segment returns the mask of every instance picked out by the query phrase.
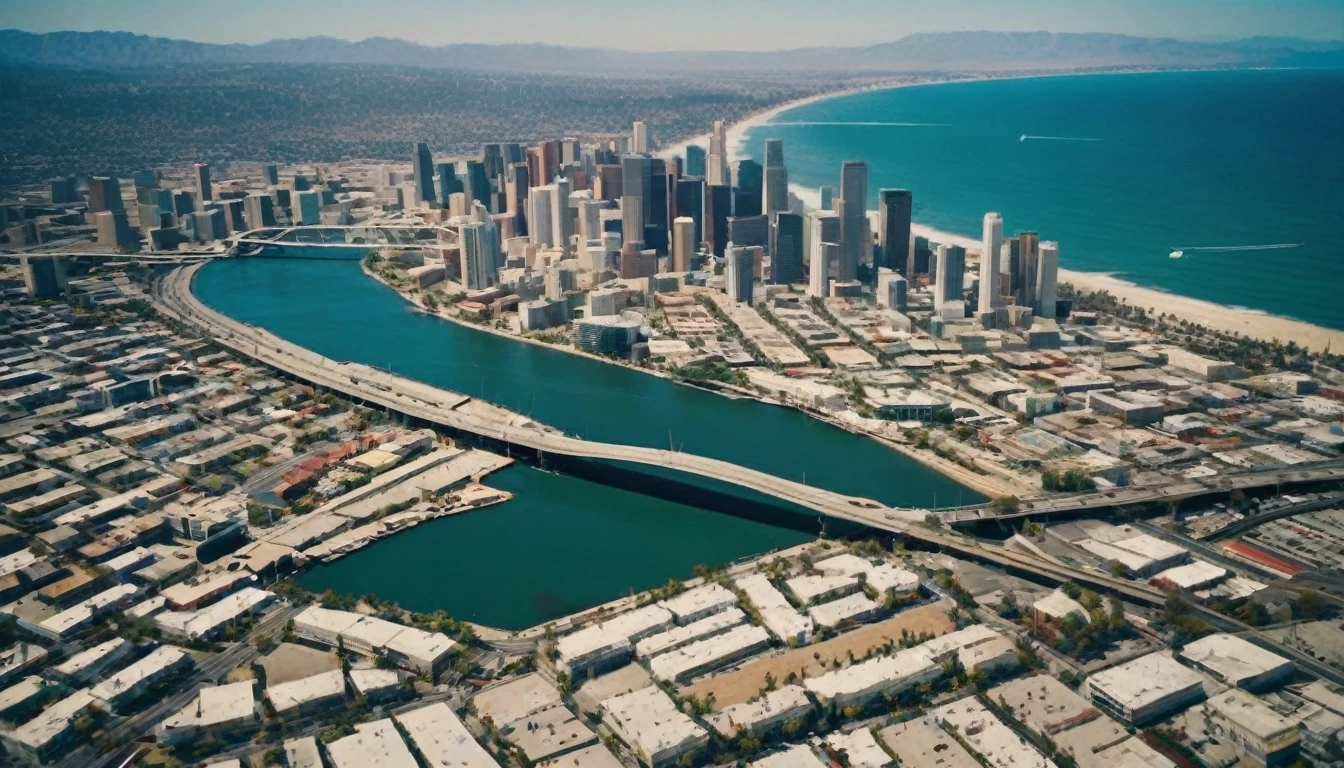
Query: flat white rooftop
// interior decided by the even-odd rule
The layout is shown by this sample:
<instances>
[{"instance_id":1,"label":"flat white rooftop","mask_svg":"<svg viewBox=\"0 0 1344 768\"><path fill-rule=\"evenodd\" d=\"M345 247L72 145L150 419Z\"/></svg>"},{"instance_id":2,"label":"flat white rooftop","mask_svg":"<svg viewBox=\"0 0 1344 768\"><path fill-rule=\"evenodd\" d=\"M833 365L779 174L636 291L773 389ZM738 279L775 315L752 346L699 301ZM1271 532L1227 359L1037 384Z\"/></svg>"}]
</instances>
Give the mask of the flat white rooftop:
<instances>
[{"instance_id":1,"label":"flat white rooftop","mask_svg":"<svg viewBox=\"0 0 1344 768\"><path fill-rule=\"evenodd\" d=\"M333 768L366 768L373 765L382 768L418 768L418 764L390 718L355 725L356 733L327 744L326 749Z\"/></svg>"},{"instance_id":2,"label":"flat white rooftop","mask_svg":"<svg viewBox=\"0 0 1344 768\"><path fill-rule=\"evenodd\" d=\"M729 737L734 736L740 728L752 729L762 724L771 724L802 716L812 707L804 688L798 685L786 685L749 702L730 705L706 717L706 721L718 732Z\"/></svg>"},{"instance_id":3,"label":"flat white rooftop","mask_svg":"<svg viewBox=\"0 0 1344 768\"><path fill-rule=\"evenodd\" d=\"M1137 710L1170 696L1203 684L1204 678L1198 673L1180 664L1167 651L1159 651L1138 658L1112 668L1095 673L1088 678L1088 684L1100 690L1120 704L1131 710Z\"/></svg>"},{"instance_id":4,"label":"flat white rooftop","mask_svg":"<svg viewBox=\"0 0 1344 768\"><path fill-rule=\"evenodd\" d=\"M1220 633L1204 637L1185 646L1179 653L1182 657L1208 671L1230 684L1240 686L1263 674L1279 672L1290 676L1294 667L1293 662L1244 639L1228 634Z\"/></svg>"},{"instance_id":5,"label":"flat white rooftop","mask_svg":"<svg viewBox=\"0 0 1344 768\"><path fill-rule=\"evenodd\" d=\"M813 627L813 620L794 609L781 592L773 586L764 574L755 573L734 580L736 584L747 596L759 611L763 623L778 638L786 642L791 639L804 643L810 640Z\"/></svg>"},{"instance_id":6,"label":"flat white rooftop","mask_svg":"<svg viewBox=\"0 0 1344 768\"><path fill-rule=\"evenodd\" d=\"M608 724L632 746L643 752L650 762L659 762L659 756L687 750L708 740L708 733L678 709L670 697L656 686L650 686L639 690L609 698L601 702Z\"/></svg>"},{"instance_id":7,"label":"flat white rooftop","mask_svg":"<svg viewBox=\"0 0 1344 768\"><path fill-rule=\"evenodd\" d=\"M915 574L886 562L876 564L851 553L845 553L816 562L814 566L827 575L837 574L857 577L860 573L864 575L866 583L880 592L893 591L898 593L914 591L918 588L921 579Z\"/></svg>"},{"instance_id":8,"label":"flat white rooftop","mask_svg":"<svg viewBox=\"0 0 1344 768\"><path fill-rule=\"evenodd\" d=\"M957 730L970 749L985 757L990 765L1003 766L1010 765L1016 768L1056 768L1054 764L1008 726L997 719L986 707L973 697L967 697L941 707L934 711L934 716Z\"/></svg>"},{"instance_id":9,"label":"flat white rooftop","mask_svg":"<svg viewBox=\"0 0 1344 768\"><path fill-rule=\"evenodd\" d=\"M498 768L498 764L474 739L466 727L446 703L439 702L396 715L396 719L405 729L412 743L428 765L435 766L455 766L459 768ZM383 763L376 763L381 768Z\"/></svg>"},{"instance_id":10,"label":"flat white rooftop","mask_svg":"<svg viewBox=\"0 0 1344 768\"><path fill-rule=\"evenodd\" d=\"M782 751L776 752L749 764L753 768L822 768L826 766L808 744L796 744L788 747Z\"/></svg>"},{"instance_id":11,"label":"flat white rooftop","mask_svg":"<svg viewBox=\"0 0 1344 768\"><path fill-rule=\"evenodd\" d=\"M850 768L888 768L896 763L877 742L872 732L867 728L859 728L847 734L836 731L825 738L825 742L838 752L843 752L847 759Z\"/></svg>"},{"instance_id":12,"label":"flat white rooftop","mask_svg":"<svg viewBox=\"0 0 1344 768\"><path fill-rule=\"evenodd\" d=\"M819 627L835 627L847 621L870 616L882 609L882 605L860 591L831 601L811 606L807 612Z\"/></svg>"},{"instance_id":13,"label":"flat white rooftop","mask_svg":"<svg viewBox=\"0 0 1344 768\"><path fill-rule=\"evenodd\" d=\"M1277 740L1273 737L1297 732L1297 722L1284 717L1272 709L1262 700L1242 690L1234 688L1225 691L1209 698L1205 705L1244 731L1264 741Z\"/></svg>"},{"instance_id":14,"label":"flat white rooftop","mask_svg":"<svg viewBox=\"0 0 1344 768\"><path fill-rule=\"evenodd\" d=\"M700 640L664 654L653 657L648 664L653 676L661 680L676 681L729 662L754 649L763 647L769 643L770 635L763 627L752 625L740 625L724 633Z\"/></svg>"},{"instance_id":15,"label":"flat white rooftop","mask_svg":"<svg viewBox=\"0 0 1344 768\"><path fill-rule=\"evenodd\" d=\"M266 687L266 695L276 712L283 713L313 703L343 697L345 692L345 675L339 668L307 677Z\"/></svg>"},{"instance_id":16,"label":"flat white rooftop","mask_svg":"<svg viewBox=\"0 0 1344 768\"><path fill-rule=\"evenodd\" d=\"M687 590L659 604L671 612L679 621L689 616L695 616L720 611L737 604L736 595L718 583L713 582Z\"/></svg>"},{"instance_id":17,"label":"flat white rooftop","mask_svg":"<svg viewBox=\"0 0 1344 768\"><path fill-rule=\"evenodd\" d=\"M253 694L253 685L250 680L231 684L202 688L191 702L180 711L164 720L163 725L167 729L194 727L210 727L239 721L252 717L255 713L255 704Z\"/></svg>"},{"instance_id":18,"label":"flat white rooftop","mask_svg":"<svg viewBox=\"0 0 1344 768\"><path fill-rule=\"evenodd\" d=\"M746 622L746 614L736 607L730 607L725 610L712 614L690 624L673 628L640 640L635 647L635 656L643 658L676 649L702 638L718 634Z\"/></svg>"},{"instance_id":19,"label":"flat white rooftop","mask_svg":"<svg viewBox=\"0 0 1344 768\"><path fill-rule=\"evenodd\" d=\"M483 719L488 717L496 726L501 728L533 713L560 704L562 700L557 688L539 674L533 673L482 690L474 696L473 700L478 716Z\"/></svg>"},{"instance_id":20,"label":"flat white rooftop","mask_svg":"<svg viewBox=\"0 0 1344 768\"><path fill-rule=\"evenodd\" d=\"M843 593L859 589L859 583L857 577L845 575L806 574L789 579L785 582L787 587L798 599L803 605L810 605L838 593Z\"/></svg>"}]
</instances>

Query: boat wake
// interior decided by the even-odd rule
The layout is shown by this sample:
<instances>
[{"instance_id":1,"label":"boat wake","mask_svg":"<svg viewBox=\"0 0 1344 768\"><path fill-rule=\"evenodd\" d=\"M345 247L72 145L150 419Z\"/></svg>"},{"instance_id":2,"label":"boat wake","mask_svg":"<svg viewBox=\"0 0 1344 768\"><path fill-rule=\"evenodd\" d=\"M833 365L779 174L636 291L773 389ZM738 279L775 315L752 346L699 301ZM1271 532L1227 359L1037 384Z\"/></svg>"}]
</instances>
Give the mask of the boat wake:
<instances>
[{"instance_id":1,"label":"boat wake","mask_svg":"<svg viewBox=\"0 0 1344 768\"><path fill-rule=\"evenodd\" d=\"M1173 249L1168 256L1173 259L1179 259L1185 256L1187 252L1217 253L1222 252L1243 252L1297 248L1305 245L1305 243L1282 243L1278 244L1243 245L1231 246L1187 246Z\"/></svg>"},{"instance_id":2,"label":"boat wake","mask_svg":"<svg viewBox=\"0 0 1344 768\"><path fill-rule=\"evenodd\" d=\"M1019 143L1023 143L1029 140L1065 141L1086 142L1100 142L1104 140L1100 138L1082 137L1070 137L1048 136L1030 135L1024 134L1020 136Z\"/></svg>"},{"instance_id":3,"label":"boat wake","mask_svg":"<svg viewBox=\"0 0 1344 768\"><path fill-rule=\"evenodd\" d=\"M885 122L863 121L848 122L838 121L785 121L783 122L772 122L767 125L774 126L793 126L797 127L814 126L856 126L879 127L950 127L952 124L940 123L902 122Z\"/></svg>"}]
</instances>

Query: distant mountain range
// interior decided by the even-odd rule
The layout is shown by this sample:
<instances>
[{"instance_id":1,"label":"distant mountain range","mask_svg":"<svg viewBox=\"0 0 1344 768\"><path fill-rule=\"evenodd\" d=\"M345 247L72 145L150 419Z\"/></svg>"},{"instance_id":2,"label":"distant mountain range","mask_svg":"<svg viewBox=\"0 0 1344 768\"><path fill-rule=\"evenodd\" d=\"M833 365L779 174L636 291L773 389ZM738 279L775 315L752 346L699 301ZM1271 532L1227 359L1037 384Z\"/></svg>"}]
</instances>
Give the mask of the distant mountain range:
<instances>
[{"instance_id":1,"label":"distant mountain range","mask_svg":"<svg viewBox=\"0 0 1344 768\"><path fill-rule=\"evenodd\" d=\"M1200 42L1099 33L998 32L976 31L914 34L893 42L860 47L817 47L768 52L690 51L652 52L530 44L452 44L434 47L397 39L373 38L355 42L326 37L276 40L257 45L203 43L118 32L66 32L36 34L15 30L0 30L0 64L79 69L112 69L257 63L386 65L516 72L658 74L705 72L823 71L880 72L1210 67L1344 67L1344 41L1328 42L1262 37L1220 42Z\"/></svg>"}]
</instances>

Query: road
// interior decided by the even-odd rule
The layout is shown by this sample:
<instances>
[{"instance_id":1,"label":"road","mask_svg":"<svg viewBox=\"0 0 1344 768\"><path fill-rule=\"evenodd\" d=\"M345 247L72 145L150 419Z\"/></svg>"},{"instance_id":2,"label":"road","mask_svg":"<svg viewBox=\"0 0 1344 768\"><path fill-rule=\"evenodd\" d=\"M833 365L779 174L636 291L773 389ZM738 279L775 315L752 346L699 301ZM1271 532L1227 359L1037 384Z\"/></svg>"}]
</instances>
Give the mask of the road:
<instances>
[{"instance_id":1,"label":"road","mask_svg":"<svg viewBox=\"0 0 1344 768\"><path fill-rule=\"evenodd\" d=\"M358 364L337 363L252 326L246 325L206 308L191 292L191 279L200 264L173 270L154 287L155 305L167 315L260 362L330 390L460 432L470 433L541 452L637 463L663 467L731 483L835 517L899 535L966 559L1034 575L1059 583L1070 581L1144 605L1163 606L1169 594L1152 586L1019 553L921 524L922 513L892 509L870 500L851 497L788 480L715 459L664 450L593 442L570 437L508 410L477 401L476 405L491 416L474 415L461 410L472 398ZM1191 608L1208 620L1248 632L1251 638L1297 661L1304 669L1343 685L1344 675L1244 623L1197 604ZM1110 506L1118 502L1104 495Z\"/></svg>"},{"instance_id":2,"label":"road","mask_svg":"<svg viewBox=\"0 0 1344 768\"><path fill-rule=\"evenodd\" d=\"M120 722L102 740L119 745L140 737L166 717L186 707L192 700L202 685L214 682L234 668L250 665L260 655L253 644L255 638L267 634L278 636L287 622L299 613L302 608L282 603L279 607L262 617L244 638L200 663L193 670L185 688L147 709ZM62 768L108 768L115 765L119 752L98 755L95 748L85 746L73 751L56 765Z\"/></svg>"}]
</instances>

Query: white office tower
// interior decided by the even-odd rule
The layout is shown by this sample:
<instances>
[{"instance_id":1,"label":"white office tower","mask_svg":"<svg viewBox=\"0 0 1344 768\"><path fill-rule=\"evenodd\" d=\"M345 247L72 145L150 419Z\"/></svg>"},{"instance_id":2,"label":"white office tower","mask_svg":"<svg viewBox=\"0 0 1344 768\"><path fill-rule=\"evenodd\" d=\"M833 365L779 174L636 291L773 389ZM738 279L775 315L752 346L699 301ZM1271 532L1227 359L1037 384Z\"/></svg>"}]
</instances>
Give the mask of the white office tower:
<instances>
[{"instance_id":1,"label":"white office tower","mask_svg":"<svg viewBox=\"0 0 1344 768\"><path fill-rule=\"evenodd\" d=\"M626 195L621 197L621 212L623 244L634 243L643 244L643 199L637 196Z\"/></svg>"},{"instance_id":2,"label":"white office tower","mask_svg":"<svg viewBox=\"0 0 1344 768\"><path fill-rule=\"evenodd\" d=\"M532 187L529 191L527 216L530 242L539 247L551 247L555 246L552 208L555 197L555 185L550 185Z\"/></svg>"},{"instance_id":3,"label":"white office tower","mask_svg":"<svg viewBox=\"0 0 1344 768\"><path fill-rule=\"evenodd\" d=\"M814 210L807 213L807 245L806 254L809 261L817 259L822 250L822 243L840 243L840 220L838 214L829 210ZM833 263L830 270L834 270Z\"/></svg>"},{"instance_id":4,"label":"white office tower","mask_svg":"<svg viewBox=\"0 0 1344 768\"><path fill-rule=\"evenodd\" d=\"M726 129L723 121L715 121L710 138L710 146L706 161L706 185L725 185L730 183L726 143Z\"/></svg>"},{"instance_id":5,"label":"white office tower","mask_svg":"<svg viewBox=\"0 0 1344 768\"><path fill-rule=\"evenodd\" d=\"M579 213L579 236L585 244L591 241L601 239L602 233L601 215L603 210L610 206L610 201L586 199L580 201L578 205Z\"/></svg>"},{"instance_id":6,"label":"white office tower","mask_svg":"<svg viewBox=\"0 0 1344 768\"><path fill-rule=\"evenodd\" d=\"M631 141L631 152L641 154L648 153L650 149L646 124L642 121L635 121L633 125Z\"/></svg>"},{"instance_id":7,"label":"white office tower","mask_svg":"<svg viewBox=\"0 0 1344 768\"><path fill-rule=\"evenodd\" d=\"M819 298L824 298L829 295L830 285L830 279L829 274L834 264L840 257L840 244L829 242L818 243L813 253L809 270L808 296Z\"/></svg>"},{"instance_id":8,"label":"white office tower","mask_svg":"<svg viewBox=\"0 0 1344 768\"><path fill-rule=\"evenodd\" d=\"M730 244L725 253L725 289L728 295L734 302L743 303L750 303L752 298L753 277L755 256L754 249L743 247L735 247Z\"/></svg>"},{"instance_id":9,"label":"white office tower","mask_svg":"<svg viewBox=\"0 0 1344 768\"><path fill-rule=\"evenodd\" d=\"M695 221L689 217L683 216L675 219L673 223L672 238L672 271L682 273L690 271L696 246L694 234L695 230Z\"/></svg>"},{"instance_id":10,"label":"white office tower","mask_svg":"<svg viewBox=\"0 0 1344 768\"><path fill-rule=\"evenodd\" d=\"M1002 304L999 295L999 262L1003 239L1003 222L999 213L991 212L984 215L980 271L978 313L988 313Z\"/></svg>"},{"instance_id":11,"label":"white office tower","mask_svg":"<svg viewBox=\"0 0 1344 768\"><path fill-rule=\"evenodd\" d=\"M460 242L461 276L466 290L476 290L489 287L496 284L500 249L500 242L497 227L490 218L488 211L477 201L472 211L472 221L461 226Z\"/></svg>"},{"instance_id":12,"label":"white office tower","mask_svg":"<svg viewBox=\"0 0 1344 768\"><path fill-rule=\"evenodd\" d=\"M563 249L568 256L570 252L570 243L573 232L573 218L570 206L570 181L563 178L558 178L551 186L551 202L550 206L552 218L551 223L552 234L551 239L552 246Z\"/></svg>"},{"instance_id":13,"label":"white office tower","mask_svg":"<svg viewBox=\"0 0 1344 768\"><path fill-rule=\"evenodd\" d=\"M789 210L788 178L784 160L783 140L776 138L765 140L763 176L763 202L762 213L767 214Z\"/></svg>"},{"instance_id":14,"label":"white office tower","mask_svg":"<svg viewBox=\"0 0 1344 768\"><path fill-rule=\"evenodd\" d=\"M1057 285L1059 264L1058 243L1053 241L1040 242L1037 263L1036 285L1038 298L1033 310L1037 317L1052 319L1056 318Z\"/></svg>"},{"instance_id":15,"label":"white office tower","mask_svg":"<svg viewBox=\"0 0 1344 768\"><path fill-rule=\"evenodd\" d=\"M837 271L837 279L841 281L852 281L856 279L858 265L868 260L865 256L871 257L872 243L871 227L867 214L868 169L866 163L859 161L843 161L841 171L840 198L836 203L836 210L841 220L841 256Z\"/></svg>"},{"instance_id":16,"label":"white office tower","mask_svg":"<svg viewBox=\"0 0 1344 768\"><path fill-rule=\"evenodd\" d=\"M903 313L907 311L908 283L902 275L886 267L880 267L878 271L876 299L879 306L898 311Z\"/></svg>"}]
</instances>

